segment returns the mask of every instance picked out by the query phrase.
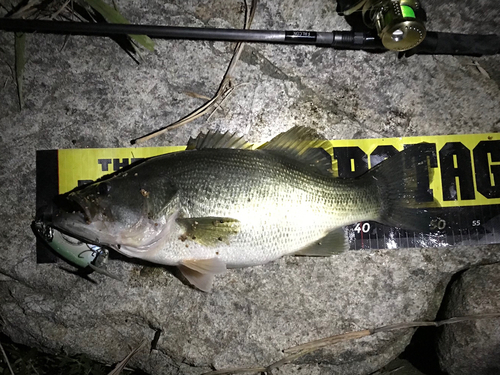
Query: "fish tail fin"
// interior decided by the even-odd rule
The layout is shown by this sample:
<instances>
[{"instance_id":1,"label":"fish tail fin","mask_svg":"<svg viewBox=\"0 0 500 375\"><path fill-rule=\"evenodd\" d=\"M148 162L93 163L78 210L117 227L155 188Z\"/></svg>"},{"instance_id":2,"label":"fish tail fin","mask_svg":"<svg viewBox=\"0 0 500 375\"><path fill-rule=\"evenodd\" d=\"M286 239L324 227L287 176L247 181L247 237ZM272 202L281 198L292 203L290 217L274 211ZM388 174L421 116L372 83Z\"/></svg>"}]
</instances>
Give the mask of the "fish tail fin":
<instances>
[{"instance_id":1,"label":"fish tail fin","mask_svg":"<svg viewBox=\"0 0 500 375\"><path fill-rule=\"evenodd\" d=\"M428 232L433 228L437 219L430 211L429 207L440 207L430 194L428 185L432 180L428 161L429 151L429 144L422 143L411 146L380 163L367 172L363 177L375 182L380 198L380 210L377 222L395 227L421 232Z\"/></svg>"}]
</instances>

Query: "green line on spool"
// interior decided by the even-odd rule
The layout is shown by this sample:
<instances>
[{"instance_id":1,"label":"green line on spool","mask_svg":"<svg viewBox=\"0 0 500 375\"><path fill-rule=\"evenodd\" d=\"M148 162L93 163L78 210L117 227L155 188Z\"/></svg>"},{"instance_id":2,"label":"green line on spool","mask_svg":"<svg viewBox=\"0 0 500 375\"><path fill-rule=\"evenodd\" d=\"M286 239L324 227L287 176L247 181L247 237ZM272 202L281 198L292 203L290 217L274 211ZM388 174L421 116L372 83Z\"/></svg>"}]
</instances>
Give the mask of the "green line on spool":
<instances>
[{"instance_id":1,"label":"green line on spool","mask_svg":"<svg viewBox=\"0 0 500 375\"><path fill-rule=\"evenodd\" d=\"M415 14L413 9L409 6L405 5L401 5L402 16L406 18L415 18Z\"/></svg>"}]
</instances>

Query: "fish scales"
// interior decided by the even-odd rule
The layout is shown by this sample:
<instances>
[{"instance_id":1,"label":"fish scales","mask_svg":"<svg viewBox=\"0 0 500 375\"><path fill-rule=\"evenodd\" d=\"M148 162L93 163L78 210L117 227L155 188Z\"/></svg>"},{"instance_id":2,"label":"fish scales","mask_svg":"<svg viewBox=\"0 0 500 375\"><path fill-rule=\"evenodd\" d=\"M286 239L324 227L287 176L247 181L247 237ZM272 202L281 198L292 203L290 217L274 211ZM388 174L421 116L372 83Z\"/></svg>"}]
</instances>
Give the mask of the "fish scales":
<instances>
[{"instance_id":1,"label":"fish scales","mask_svg":"<svg viewBox=\"0 0 500 375\"><path fill-rule=\"evenodd\" d=\"M186 151L154 157L56 198L56 207L41 215L46 224L85 242L104 246L129 256L160 264L177 266L190 283L205 291L210 291L214 274L224 272L225 268L242 267L263 264L288 254L326 256L345 250L348 246L342 227L355 222L373 220L411 230L428 230L431 219L426 209L416 213L416 169L427 164L425 149L413 146L388 159L359 178L351 179L334 178L331 172L331 160L320 149L325 141L315 141L316 134L311 129L296 127L282 134L255 150L249 150L249 144L231 134L209 133L190 140Z\"/></svg>"},{"instance_id":2,"label":"fish scales","mask_svg":"<svg viewBox=\"0 0 500 375\"><path fill-rule=\"evenodd\" d=\"M208 149L158 157L133 168L129 173L135 172L146 180L150 174L163 175L173 181L179 190L181 211L188 217L229 217L241 221L241 231L232 237L229 245L222 245L212 248L199 248L178 240L169 245L179 258L193 256L214 257L216 248L222 260L230 267L258 264L271 260L299 249L324 236L331 230L362 219L375 218L379 208L376 196L369 191L369 186L362 186L358 180L345 180L326 176L291 159L278 156L268 152L225 149ZM221 250L230 247L230 252Z\"/></svg>"}]
</instances>

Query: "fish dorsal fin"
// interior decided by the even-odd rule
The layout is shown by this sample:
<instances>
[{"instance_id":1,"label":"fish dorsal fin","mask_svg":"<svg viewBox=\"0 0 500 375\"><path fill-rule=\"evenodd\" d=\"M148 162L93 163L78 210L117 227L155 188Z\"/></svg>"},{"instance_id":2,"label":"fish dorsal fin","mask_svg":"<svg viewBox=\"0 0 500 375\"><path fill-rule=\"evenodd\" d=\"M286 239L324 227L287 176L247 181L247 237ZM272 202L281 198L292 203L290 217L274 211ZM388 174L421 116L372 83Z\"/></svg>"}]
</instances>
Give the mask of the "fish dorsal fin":
<instances>
[{"instance_id":1,"label":"fish dorsal fin","mask_svg":"<svg viewBox=\"0 0 500 375\"><path fill-rule=\"evenodd\" d=\"M332 159L330 154L323 148L311 148L303 152L305 153L300 156L300 160L312 167L316 168L320 171L329 175L333 174L332 165Z\"/></svg>"},{"instance_id":2,"label":"fish dorsal fin","mask_svg":"<svg viewBox=\"0 0 500 375\"><path fill-rule=\"evenodd\" d=\"M321 139L322 137L313 129L301 126L296 126L291 129L278 135L270 141L258 147L258 149L287 155L307 164L315 167L324 172L331 173L332 165L331 155L325 149L331 148L330 144L327 140Z\"/></svg>"},{"instance_id":3,"label":"fish dorsal fin","mask_svg":"<svg viewBox=\"0 0 500 375\"><path fill-rule=\"evenodd\" d=\"M221 148L244 149L249 149L253 146L245 140L243 136L239 136L234 133L231 133L228 131L224 133L216 131L210 131L205 134L201 133L195 138L190 138L188 142L186 150L192 150L196 149L198 150L210 148Z\"/></svg>"},{"instance_id":4,"label":"fish dorsal fin","mask_svg":"<svg viewBox=\"0 0 500 375\"><path fill-rule=\"evenodd\" d=\"M309 245L295 253L295 255L302 256L327 257L334 254L338 254L345 251L349 249L349 243L343 228L339 228L332 231L322 238Z\"/></svg>"}]
</instances>

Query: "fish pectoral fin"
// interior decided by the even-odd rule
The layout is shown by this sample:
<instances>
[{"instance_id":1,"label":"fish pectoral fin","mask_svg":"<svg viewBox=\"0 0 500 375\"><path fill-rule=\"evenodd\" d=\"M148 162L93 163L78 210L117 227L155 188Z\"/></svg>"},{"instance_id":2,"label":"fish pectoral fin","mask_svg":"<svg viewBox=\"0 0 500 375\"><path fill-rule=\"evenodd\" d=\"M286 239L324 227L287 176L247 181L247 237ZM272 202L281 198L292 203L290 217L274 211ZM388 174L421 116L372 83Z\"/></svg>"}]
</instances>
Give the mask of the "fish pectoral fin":
<instances>
[{"instance_id":1,"label":"fish pectoral fin","mask_svg":"<svg viewBox=\"0 0 500 375\"><path fill-rule=\"evenodd\" d=\"M338 228L330 232L325 236L295 253L294 255L301 256L309 256L324 257L333 255L341 253L349 249L349 244L345 233L343 228Z\"/></svg>"},{"instance_id":2,"label":"fish pectoral fin","mask_svg":"<svg viewBox=\"0 0 500 375\"><path fill-rule=\"evenodd\" d=\"M197 260L191 259L182 261L178 268L186 279L194 286L204 292L210 292L212 286L214 275L226 272L226 264L217 258L212 258L210 259L203 259Z\"/></svg>"},{"instance_id":3,"label":"fish pectoral fin","mask_svg":"<svg viewBox=\"0 0 500 375\"><path fill-rule=\"evenodd\" d=\"M178 224L184 228L185 232L183 238L193 240L205 246L213 246L219 243L224 243L229 244L230 236L238 233L240 229L240 222L235 219L223 217L202 217L200 218L180 218L176 220Z\"/></svg>"}]
</instances>

